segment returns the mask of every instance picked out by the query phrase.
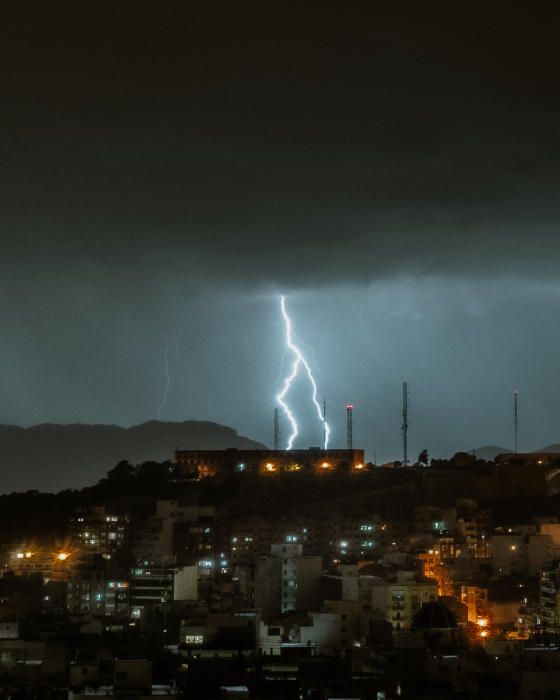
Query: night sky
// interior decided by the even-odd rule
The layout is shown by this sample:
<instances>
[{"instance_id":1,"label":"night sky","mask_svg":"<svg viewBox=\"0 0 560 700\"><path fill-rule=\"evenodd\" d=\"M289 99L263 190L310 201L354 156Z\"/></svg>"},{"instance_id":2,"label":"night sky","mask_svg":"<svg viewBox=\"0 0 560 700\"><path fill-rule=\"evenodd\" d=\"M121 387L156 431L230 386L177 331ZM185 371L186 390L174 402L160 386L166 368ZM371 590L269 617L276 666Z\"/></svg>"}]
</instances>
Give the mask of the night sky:
<instances>
[{"instance_id":1,"label":"night sky","mask_svg":"<svg viewBox=\"0 0 560 700\"><path fill-rule=\"evenodd\" d=\"M129 425L156 418L165 386L164 358L168 347L170 389L161 420L212 419L269 445L284 344L277 294L285 293L299 339L313 348L321 395L326 393L335 446L345 444L345 402L355 403L355 444L384 461L400 456L401 383L410 382L410 454L426 448L436 457L486 444L513 446L512 390L520 389L520 449L529 451L560 440L560 324L560 176L559 17L538 8L488 7L475 16L465 3L335 3L123 2L109 3L16 3L2 9L0 323L0 422L27 425L43 422L90 422ZM299 446L319 445L321 433L301 386L295 388L294 405L305 424Z\"/></svg>"}]
</instances>

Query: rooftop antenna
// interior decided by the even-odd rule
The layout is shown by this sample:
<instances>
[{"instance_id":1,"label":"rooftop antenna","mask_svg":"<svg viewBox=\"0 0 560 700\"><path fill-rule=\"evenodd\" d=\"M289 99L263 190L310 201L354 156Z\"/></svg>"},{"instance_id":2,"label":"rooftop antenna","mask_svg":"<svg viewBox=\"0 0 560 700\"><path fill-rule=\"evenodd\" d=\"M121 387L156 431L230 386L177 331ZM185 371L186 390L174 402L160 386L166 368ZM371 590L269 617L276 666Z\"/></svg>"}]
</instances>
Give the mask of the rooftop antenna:
<instances>
[{"instance_id":1,"label":"rooftop antenna","mask_svg":"<svg viewBox=\"0 0 560 700\"><path fill-rule=\"evenodd\" d=\"M327 450L327 433L326 410L326 396L324 396L323 401L323 450Z\"/></svg>"},{"instance_id":2,"label":"rooftop antenna","mask_svg":"<svg viewBox=\"0 0 560 700\"><path fill-rule=\"evenodd\" d=\"M518 454L518 397L519 393L518 390L514 390L513 395L514 403L513 407L514 425L514 452Z\"/></svg>"},{"instance_id":3,"label":"rooftop antenna","mask_svg":"<svg viewBox=\"0 0 560 700\"><path fill-rule=\"evenodd\" d=\"M350 403L346 404L347 418L347 449L352 451L353 447L353 410L354 406Z\"/></svg>"},{"instance_id":4,"label":"rooftop antenna","mask_svg":"<svg viewBox=\"0 0 560 700\"><path fill-rule=\"evenodd\" d=\"M280 416L279 409L275 407L274 412L274 450L280 450L280 439L281 433Z\"/></svg>"},{"instance_id":5,"label":"rooftop antenna","mask_svg":"<svg viewBox=\"0 0 560 700\"><path fill-rule=\"evenodd\" d=\"M402 400L403 404L402 417L403 420L402 424L403 446L403 466L408 466L408 445L407 441L408 425L408 386L407 382L403 382L403 389Z\"/></svg>"}]
</instances>

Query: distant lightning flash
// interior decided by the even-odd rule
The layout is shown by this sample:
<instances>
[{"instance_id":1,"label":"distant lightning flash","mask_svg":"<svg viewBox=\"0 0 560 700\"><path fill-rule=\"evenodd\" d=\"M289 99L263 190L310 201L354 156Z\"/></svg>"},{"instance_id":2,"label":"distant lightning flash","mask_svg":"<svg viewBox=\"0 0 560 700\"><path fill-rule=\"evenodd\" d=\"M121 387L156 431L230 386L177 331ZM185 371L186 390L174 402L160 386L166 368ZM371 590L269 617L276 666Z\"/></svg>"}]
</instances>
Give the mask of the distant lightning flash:
<instances>
[{"instance_id":1,"label":"distant lightning flash","mask_svg":"<svg viewBox=\"0 0 560 700\"><path fill-rule=\"evenodd\" d=\"M157 411L157 419L160 420L161 413L166 404L171 380L169 369L169 342L166 334L165 336L164 369L165 379L165 383L163 396L160 404Z\"/></svg>"},{"instance_id":2,"label":"distant lightning flash","mask_svg":"<svg viewBox=\"0 0 560 700\"><path fill-rule=\"evenodd\" d=\"M328 445L330 430L328 425L324 418L320 404L317 397L317 385L310 366L298 346L294 343L292 327L292 323L286 309L285 297L281 295L280 300L281 310L285 325L286 348L292 353L294 360L290 371L283 384L282 389L276 397L278 403L284 412L287 418L291 428L291 433L288 438L287 449L290 450L298 433L298 427L296 419L286 400L293 381L297 376L302 365L304 368L312 388L312 401L316 409L318 417L321 422L324 426L324 444L325 450Z\"/></svg>"}]
</instances>

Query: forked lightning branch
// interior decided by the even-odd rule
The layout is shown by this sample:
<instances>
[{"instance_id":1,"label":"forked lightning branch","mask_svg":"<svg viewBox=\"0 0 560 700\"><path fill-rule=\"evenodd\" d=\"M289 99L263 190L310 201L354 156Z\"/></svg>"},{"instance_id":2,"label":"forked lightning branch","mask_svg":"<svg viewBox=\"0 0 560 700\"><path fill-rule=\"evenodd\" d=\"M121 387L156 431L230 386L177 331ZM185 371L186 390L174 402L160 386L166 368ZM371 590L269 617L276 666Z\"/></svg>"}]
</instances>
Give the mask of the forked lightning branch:
<instances>
[{"instance_id":1,"label":"forked lightning branch","mask_svg":"<svg viewBox=\"0 0 560 700\"><path fill-rule=\"evenodd\" d=\"M323 447L327 450L330 433L330 429L318 399L318 387L311 368L302 351L295 342L291 319L287 311L285 297L280 295L280 306L285 328L285 335L286 351L292 356L292 362L289 370L283 382L281 391L276 396L276 400L285 415L290 427L290 433L288 437L286 448L288 450L292 449L295 440L299 433L298 423L294 411L288 402L288 396L294 382L302 371L305 375L311 388L311 399L324 433Z\"/></svg>"}]
</instances>

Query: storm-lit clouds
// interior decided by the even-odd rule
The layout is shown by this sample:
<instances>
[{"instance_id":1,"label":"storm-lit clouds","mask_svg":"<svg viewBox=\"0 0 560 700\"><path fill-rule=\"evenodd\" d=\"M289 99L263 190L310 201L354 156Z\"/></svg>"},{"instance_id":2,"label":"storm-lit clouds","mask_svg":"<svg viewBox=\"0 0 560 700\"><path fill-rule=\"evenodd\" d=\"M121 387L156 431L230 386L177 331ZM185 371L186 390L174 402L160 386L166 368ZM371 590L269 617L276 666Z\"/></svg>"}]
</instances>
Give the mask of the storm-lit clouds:
<instances>
[{"instance_id":1,"label":"storm-lit clouds","mask_svg":"<svg viewBox=\"0 0 560 700\"><path fill-rule=\"evenodd\" d=\"M344 444L344 403L355 402L356 440L378 456L398 456L400 447L400 383L407 379L411 388L411 449L427 448L437 455L486 443L511 444L511 393L514 387L521 390L522 414L521 447L534 448L556 439L555 378L559 369L556 353L557 329L550 319L560 311L559 291L554 284L520 286L516 279L477 280L402 277L359 286L330 286L306 292L291 291L288 298L298 338L312 347L321 391L327 394L334 444ZM53 314L15 332L8 344L2 393L12 399L4 405L3 420L26 424L45 420L132 423L155 417L165 385L164 365L165 335L169 338L171 386L162 419L203 418L234 425L239 431L271 443L273 398L278 389L283 347L283 328L276 296L270 292L238 291L221 287L205 294L173 298L164 294L153 301L139 293L131 303L112 302L101 290L76 312L76 300L68 300L65 314L59 305ZM293 402L304 425L302 444L320 444L320 429L313 418L306 388L295 386Z\"/></svg>"}]
</instances>

